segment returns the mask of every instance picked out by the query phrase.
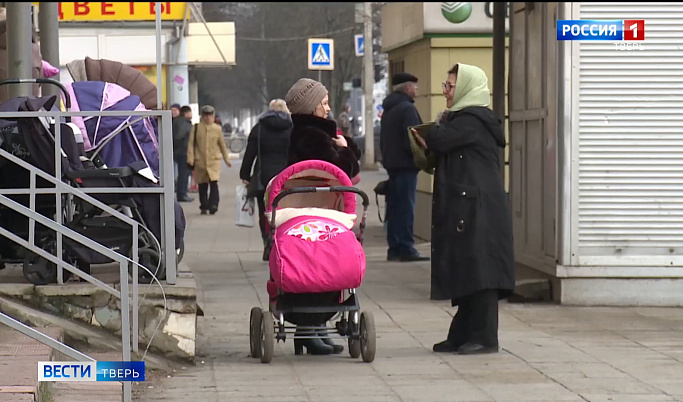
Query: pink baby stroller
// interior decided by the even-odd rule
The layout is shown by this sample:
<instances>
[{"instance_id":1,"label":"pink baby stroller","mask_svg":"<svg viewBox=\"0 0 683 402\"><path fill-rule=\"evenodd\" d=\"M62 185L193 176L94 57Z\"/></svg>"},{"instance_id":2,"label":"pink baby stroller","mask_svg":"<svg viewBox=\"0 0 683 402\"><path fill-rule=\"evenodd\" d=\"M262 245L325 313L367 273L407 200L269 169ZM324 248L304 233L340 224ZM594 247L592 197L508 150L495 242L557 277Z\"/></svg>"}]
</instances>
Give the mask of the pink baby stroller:
<instances>
[{"instance_id":1,"label":"pink baby stroller","mask_svg":"<svg viewBox=\"0 0 683 402\"><path fill-rule=\"evenodd\" d=\"M328 337L332 334L347 340L349 353L352 358L362 357L364 362L372 362L375 356L376 346L374 318L370 312L360 312L356 288L361 285L366 266L362 238L369 201L366 194L353 186L347 175L333 164L318 160L298 162L284 170L271 181L266 190L266 213L270 222L268 240L271 250L269 262L271 277L267 284L270 300L268 312L256 307L252 308L250 318L250 344L252 357L259 358L265 364L272 360L275 340L284 342L289 334L293 340L308 339L314 336ZM357 220L356 193L363 198L363 210L357 236L352 230ZM337 317L333 326L326 325Z\"/></svg>"}]
</instances>

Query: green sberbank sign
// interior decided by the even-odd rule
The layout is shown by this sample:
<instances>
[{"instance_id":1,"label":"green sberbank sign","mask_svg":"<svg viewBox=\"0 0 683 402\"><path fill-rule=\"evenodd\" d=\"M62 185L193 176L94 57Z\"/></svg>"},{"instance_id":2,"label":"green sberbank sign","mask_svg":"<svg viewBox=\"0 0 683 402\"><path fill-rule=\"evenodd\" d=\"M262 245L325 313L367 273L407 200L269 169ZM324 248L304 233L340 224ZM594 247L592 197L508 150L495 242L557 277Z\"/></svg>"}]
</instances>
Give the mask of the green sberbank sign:
<instances>
[{"instance_id":1,"label":"green sberbank sign","mask_svg":"<svg viewBox=\"0 0 683 402\"><path fill-rule=\"evenodd\" d=\"M472 7L471 3L467 2L441 2L441 8L442 14L449 22L454 23L461 23L467 20L470 16L472 12Z\"/></svg>"},{"instance_id":2,"label":"green sberbank sign","mask_svg":"<svg viewBox=\"0 0 683 402\"><path fill-rule=\"evenodd\" d=\"M444 18L451 23L458 24L462 23L468 20L472 14L473 8L472 3L466 2L441 2L441 12ZM487 2L483 4L485 14L488 18L492 18L493 12L493 2Z\"/></svg>"}]
</instances>

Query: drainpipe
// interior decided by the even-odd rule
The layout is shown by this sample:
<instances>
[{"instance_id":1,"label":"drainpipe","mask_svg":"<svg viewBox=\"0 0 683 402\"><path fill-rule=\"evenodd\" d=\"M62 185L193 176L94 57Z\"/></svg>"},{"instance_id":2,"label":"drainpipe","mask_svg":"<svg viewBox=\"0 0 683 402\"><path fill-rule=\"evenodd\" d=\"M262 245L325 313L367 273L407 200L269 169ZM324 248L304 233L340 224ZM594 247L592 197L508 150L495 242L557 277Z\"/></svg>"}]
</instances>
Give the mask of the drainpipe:
<instances>
[{"instance_id":1,"label":"drainpipe","mask_svg":"<svg viewBox=\"0 0 683 402\"><path fill-rule=\"evenodd\" d=\"M494 2L493 7L493 81L492 85L493 93L492 105L494 113L500 118L504 125L506 124L505 113L505 90L506 86L505 79L505 51L506 53L505 40L506 35L505 28L506 16L508 4L504 2ZM505 177L505 149L500 149L500 173L503 181Z\"/></svg>"}]
</instances>

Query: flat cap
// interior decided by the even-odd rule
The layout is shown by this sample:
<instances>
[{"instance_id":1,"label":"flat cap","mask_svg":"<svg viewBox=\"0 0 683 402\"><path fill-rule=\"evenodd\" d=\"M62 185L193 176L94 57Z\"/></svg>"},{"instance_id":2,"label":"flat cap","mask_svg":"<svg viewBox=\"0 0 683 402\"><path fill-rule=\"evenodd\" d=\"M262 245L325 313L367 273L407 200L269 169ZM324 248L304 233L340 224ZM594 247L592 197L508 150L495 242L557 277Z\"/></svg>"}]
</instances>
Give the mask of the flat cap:
<instances>
[{"instance_id":1,"label":"flat cap","mask_svg":"<svg viewBox=\"0 0 683 402\"><path fill-rule=\"evenodd\" d=\"M418 82L418 78L412 74L403 72L404 73L398 73L393 75L392 80L392 86L398 85L407 82L412 82L416 83Z\"/></svg>"},{"instance_id":2,"label":"flat cap","mask_svg":"<svg viewBox=\"0 0 683 402\"><path fill-rule=\"evenodd\" d=\"M204 105L201 110L201 114L215 114L215 110L213 106L208 105Z\"/></svg>"}]
</instances>

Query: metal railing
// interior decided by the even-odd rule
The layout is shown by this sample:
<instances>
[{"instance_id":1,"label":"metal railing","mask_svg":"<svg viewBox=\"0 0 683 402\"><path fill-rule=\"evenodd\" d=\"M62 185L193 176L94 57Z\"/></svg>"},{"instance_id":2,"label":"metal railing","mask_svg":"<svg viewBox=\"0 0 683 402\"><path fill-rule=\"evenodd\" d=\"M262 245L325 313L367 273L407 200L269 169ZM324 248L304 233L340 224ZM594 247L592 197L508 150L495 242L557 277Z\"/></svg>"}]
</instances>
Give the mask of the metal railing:
<instances>
[{"instance_id":1,"label":"metal railing","mask_svg":"<svg viewBox=\"0 0 683 402\"><path fill-rule=\"evenodd\" d=\"M0 119L31 118L49 118L61 123L63 117L83 116L144 117L161 117L159 134L160 170L160 182L158 187L138 188L107 187L103 188L75 188L61 180L62 173L61 124L54 124L55 172L54 176L0 148L0 156L30 172L29 188L0 189L0 203L29 219L28 241L0 226L0 234L56 265L58 283L63 284L63 268L109 293L121 300L122 361L131 361L131 342L133 352L138 352L138 264L138 237L140 233L140 223L88 194L159 194L162 213L160 248L161 256L166 269L166 280L168 284L176 284L175 221L172 146L170 139L171 127L170 111L86 111L76 112L48 111L26 112L0 112ZM65 194L70 201L75 196L132 227L132 259L113 250L63 225L62 201ZM109 258L120 265L120 292L63 259L63 236ZM93 361L95 360L46 335L0 312L0 322L79 361ZM36 222L56 232L56 257L35 244L35 230ZM37 194L55 194L55 220L46 217L35 211ZM122 384L124 401L132 401L132 383L128 381ZM11 199L7 195L29 195L29 208ZM37 188L37 176L55 186L48 188ZM130 298L128 265L132 265L132 302ZM132 312L132 328L129 316ZM144 226L142 230L150 231Z\"/></svg>"}]
</instances>

